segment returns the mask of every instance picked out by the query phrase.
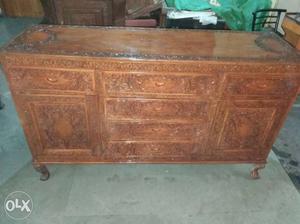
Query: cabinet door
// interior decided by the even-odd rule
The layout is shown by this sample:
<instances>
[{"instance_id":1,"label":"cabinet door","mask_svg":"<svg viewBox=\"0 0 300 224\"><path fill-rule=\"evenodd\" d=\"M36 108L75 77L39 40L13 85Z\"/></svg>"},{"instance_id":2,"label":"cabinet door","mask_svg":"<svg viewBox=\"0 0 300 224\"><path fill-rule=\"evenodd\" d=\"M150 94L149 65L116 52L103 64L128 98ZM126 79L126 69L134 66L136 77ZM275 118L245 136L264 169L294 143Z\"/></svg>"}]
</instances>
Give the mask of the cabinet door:
<instances>
[{"instance_id":1,"label":"cabinet door","mask_svg":"<svg viewBox=\"0 0 300 224\"><path fill-rule=\"evenodd\" d=\"M31 95L16 95L15 97L19 113L34 157L38 158L43 157L55 162L64 158L60 156L66 156L67 160L76 161L77 158L87 157L95 155L100 151L101 145L99 130L99 122L98 118L99 114L97 110L97 96L65 96Z\"/></svg>"},{"instance_id":2,"label":"cabinet door","mask_svg":"<svg viewBox=\"0 0 300 224\"><path fill-rule=\"evenodd\" d=\"M269 100L268 101L254 100L236 100L234 101L227 101L220 103L214 125L214 133L211 137L211 142L215 154L223 160L228 160L237 161L244 160L251 161L264 160L267 156L282 122L285 112L282 108L287 108L286 102Z\"/></svg>"},{"instance_id":3,"label":"cabinet door","mask_svg":"<svg viewBox=\"0 0 300 224\"><path fill-rule=\"evenodd\" d=\"M98 25L102 26L107 25L112 25L112 15L102 8L99 9L93 10L88 9L84 10L78 9L65 10L64 13L64 17L63 15L64 20L62 24L77 25Z\"/></svg>"},{"instance_id":4,"label":"cabinet door","mask_svg":"<svg viewBox=\"0 0 300 224\"><path fill-rule=\"evenodd\" d=\"M112 1L106 0L94 1L96 0L74 1L67 0L60 1L56 0L58 19L60 24L81 25L113 25L112 5Z\"/></svg>"}]
</instances>

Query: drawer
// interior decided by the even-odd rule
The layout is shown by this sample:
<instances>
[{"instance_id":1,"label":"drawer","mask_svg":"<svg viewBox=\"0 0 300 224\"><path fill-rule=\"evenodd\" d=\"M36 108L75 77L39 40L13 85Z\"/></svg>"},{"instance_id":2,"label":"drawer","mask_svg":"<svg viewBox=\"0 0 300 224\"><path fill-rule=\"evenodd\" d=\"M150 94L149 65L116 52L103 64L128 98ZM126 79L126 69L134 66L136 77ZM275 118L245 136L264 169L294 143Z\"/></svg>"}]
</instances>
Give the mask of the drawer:
<instances>
[{"instance_id":1,"label":"drawer","mask_svg":"<svg viewBox=\"0 0 300 224\"><path fill-rule=\"evenodd\" d=\"M138 73L105 73L104 78L105 87L106 91L110 94L116 93L133 94L172 94L195 95L210 95L214 93L216 87L217 81L216 77L209 75L189 75L167 74L160 74Z\"/></svg>"},{"instance_id":2,"label":"drawer","mask_svg":"<svg viewBox=\"0 0 300 224\"><path fill-rule=\"evenodd\" d=\"M153 161L153 159L163 159L167 162L178 159L179 158L183 159L184 158L188 159L195 155L199 152L200 147L196 144L186 143L167 143L159 142L155 143L133 142L109 142L108 149L106 153L106 157L119 160L127 160L148 161Z\"/></svg>"},{"instance_id":3,"label":"drawer","mask_svg":"<svg viewBox=\"0 0 300 224\"><path fill-rule=\"evenodd\" d=\"M144 99L140 99L121 98L117 99L106 99L106 116L111 119L155 119L174 120L178 120L182 121L187 120L195 120L208 119L209 109L209 102L205 101L194 101L182 100Z\"/></svg>"},{"instance_id":4,"label":"drawer","mask_svg":"<svg viewBox=\"0 0 300 224\"><path fill-rule=\"evenodd\" d=\"M177 123L156 123L152 122L148 123L132 122L109 122L107 125L110 140L167 140L165 139L174 140L184 140L198 142L202 142L207 134L207 130L206 123L201 124L197 124L189 123L191 124Z\"/></svg>"},{"instance_id":5,"label":"drawer","mask_svg":"<svg viewBox=\"0 0 300 224\"><path fill-rule=\"evenodd\" d=\"M237 95L250 95L255 96L268 95L273 96L284 97L296 94L297 89L299 84L296 78L284 78L276 76L272 76L261 74L261 76L253 76L241 75L238 77L234 75L228 76L226 83L224 94L232 96Z\"/></svg>"},{"instance_id":6,"label":"drawer","mask_svg":"<svg viewBox=\"0 0 300 224\"><path fill-rule=\"evenodd\" d=\"M87 91L94 91L94 71L63 70L53 69L46 69L24 68L10 68L8 71L10 82L13 89L30 90L50 90L73 91L78 91L82 92Z\"/></svg>"}]
</instances>

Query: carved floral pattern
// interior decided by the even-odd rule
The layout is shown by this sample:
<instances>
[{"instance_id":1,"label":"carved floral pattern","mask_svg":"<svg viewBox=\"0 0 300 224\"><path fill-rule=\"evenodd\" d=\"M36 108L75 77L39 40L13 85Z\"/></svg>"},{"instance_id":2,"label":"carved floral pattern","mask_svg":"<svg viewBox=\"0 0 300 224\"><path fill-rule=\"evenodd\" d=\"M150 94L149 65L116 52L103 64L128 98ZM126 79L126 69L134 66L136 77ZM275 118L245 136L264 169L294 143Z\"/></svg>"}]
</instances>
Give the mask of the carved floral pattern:
<instances>
[{"instance_id":1,"label":"carved floral pattern","mask_svg":"<svg viewBox=\"0 0 300 224\"><path fill-rule=\"evenodd\" d=\"M89 50L90 51L64 48L58 48L53 49L49 48L47 54L77 56L103 57L116 58L150 59L161 60L213 60L242 61L242 58L233 56L227 57L218 56L182 55L155 54L151 53L143 53L132 51L122 52ZM9 44L5 49L11 52L21 52L41 54L45 54L45 52L41 46L52 42L58 41L59 31L61 33L60 26L49 26L39 25L27 30L25 34L16 39L13 43ZM289 58L289 61L299 61L295 52L291 51L292 48L276 35L271 32L263 32L258 35L254 42L257 46L265 51L273 52L272 58L281 61L285 61ZM263 61L268 59L267 54L266 58L257 58L249 54L246 60ZM113 29L109 28L98 27L98 29L105 30ZM205 44L214 44L214 42L209 42ZM156 31L150 30L147 32L154 32ZM193 33L198 31L189 31ZM73 28L77 29L74 25ZM119 26L118 29L122 29ZM129 28L123 28L128 30ZM181 32L180 30L175 32Z\"/></svg>"},{"instance_id":2,"label":"carved floral pattern","mask_svg":"<svg viewBox=\"0 0 300 224\"><path fill-rule=\"evenodd\" d=\"M199 72L213 74L222 74L225 72L234 72L257 73L265 73L280 74L288 72L295 73L299 75L300 65L296 63L292 64L278 63L277 64L271 63L253 63L231 62L213 63L213 61L154 61L156 62L148 61L142 61L144 62L136 61L134 62L127 59L120 59L116 60L112 59L101 59L89 58L87 61L79 58L60 58L56 56L40 56L32 55L28 56L24 55L7 55L2 57L6 66L33 66L38 67L61 68L99 69L101 71L134 71L141 72L139 71L166 72Z\"/></svg>"},{"instance_id":3,"label":"carved floral pattern","mask_svg":"<svg viewBox=\"0 0 300 224\"><path fill-rule=\"evenodd\" d=\"M131 73L105 73L104 80L106 89L108 93L112 93L116 92L123 93L137 93L168 94L185 94L206 95L213 94L217 83L217 77L206 75L201 76L193 74L186 75L178 74L173 73L168 75L159 73L158 74L152 73Z\"/></svg>"},{"instance_id":4,"label":"carved floral pattern","mask_svg":"<svg viewBox=\"0 0 300 224\"><path fill-rule=\"evenodd\" d=\"M262 147L264 144L264 133L268 133L268 129L273 121L273 115L275 112L275 108L231 108L228 112L228 116L225 122L225 126L223 132L222 138L220 143L220 147L225 150L227 149L229 150L256 149Z\"/></svg>"},{"instance_id":5,"label":"carved floral pattern","mask_svg":"<svg viewBox=\"0 0 300 224\"><path fill-rule=\"evenodd\" d=\"M228 77L226 89L224 93L227 95L276 95L282 97L286 97L294 94L297 90L298 86L297 79L291 77L287 78L275 76L267 76L263 74L259 77L244 77L236 76L234 77L230 76Z\"/></svg>"},{"instance_id":6,"label":"carved floral pattern","mask_svg":"<svg viewBox=\"0 0 300 224\"><path fill-rule=\"evenodd\" d=\"M13 68L8 69L8 74L11 79L12 87L16 89L24 89L28 90L32 89L39 90L56 90L69 91L67 90L76 91L93 91L94 89L93 72L84 71L64 70L43 69L21 68Z\"/></svg>"},{"instance_id":7,"label":"carved floral pattern","mask_svg":"<svg viewBox=\"0 0 300 224\"><path fill-rule=\"evenodd\" d=\"M153 60L133 60L117 57L113 58L81 57L77 54L70 56L58 56L61 51L56 55L47 55L8 53L2 57L6 71L10 79L13 95L22 88L27 95L30 88L37 89L48 89L49 83L49 90L65 90L70 97L61 103L54 103L50 100L44 103L31 101L37 128L42 142L45 149L75 149L88 149L92 143L92 148L100 149L104 144L101 155L97 154L93 159L99 162L104 161L153 161L157 159L164 161L189 161L193 160L200 161L208 160L221 161L244 161L265 160L266 156L257 157L247 150L251 149L255 150L261 147L265 150L264 139L270 144L273 140L273 133L279 129L279 120L271 131L274 107L264 108L260 101L252 102L247 94L254 94L261 93L261 99L267 100L265 94L276 94L276 90L285 95L280 100L291 101L294 88L300 85L300 64L283 60L275 64L266 60L243 62L239 60L226 61L219 59L210 59L204 58L193 60L178 57L168 58L162 58L158 57ZM96 91L94 98L87 107L82 100L78 103L71 103L68 99L77 98L68 90L77 91ZM252 76L259 74L280 76L286 79L251 80L245 79L245 75ZM57 85L42 81L34 82L33 76L38 77L42 73L60 81ZM234 100L230 97L238 95L248 107L236 108L228 103ZM90 135L97 133L98 120L97 116L102 119L99 125L102 129L101 138L106 143L91 139ZM229 73L238 73L239 79L229 81L229 86L226 79ZM96 125L91 125L92 116L87 116L87 110L93 111ZM158 93L162 95L166 94L173 95L173 99L164 99L157 97ZM216 104L226 106L216 111L211 107L212 102ZM189 100L175 94L195 94ZM144 97L149 92L157 94L154 100ZM281 119L287 111L286 105L276 118ZM233 95L227 95L226 99L217 97L227 92ZM120 94L120 97L106 96L112 92ZM143 97L136 97L129 94L140 92ZM185 76L186 73L200 74L198 76ZM82 158L78 156L71 159L80 162ZM88 101L88 97L83 92L81 97ZM97 113L97 106L103 109L102 113ZM204 139L211 134L209 144ZM139 77L132 73L147 74ZM162 81L166 88L159 88ZM140 121L148 124L129 123ZM26 135L36 138L31 132ZM53 158L62 155L53 153ZM211 142L220 140L219 145ZM95 52L89 56L99 56ZM43 150L36 146L35 151ZM38 37L43 42L43 35ZM95 75L96 83L91 77ZM24 67L17 70L16 66ZM103 85L108 92L103 91ZM25 115L25 110L19 110ZM164 138L165 142L157 138ZM159 78L155 73L160 73ZM169 123L163 126L163 122Z\"/></svg>"},{"instance_id":8,"label":"carved floral pattern","mask_svg":"<svg viewBox=\"0 0 300 224\"><path fill-rule=\"evenodd\" d=\"M146 159L147 160L163 158L168 158L171 162L172 159L181 158L189 159L199 151L201 147L200 145L185 143L141 143L143 142L137 143L131 143L113 142L109 144L108 149L106 155L107 158L120 159L137 159L142 161Z\"/></svg>"},{"instance_id":9,"label":"carved floral pattern","mask_svg":"<svg viewBox=\"0 0 300 224\"><path fill-rule=\"evenodd\" d=\"M147 141L156 140L183 140L195 142L199 142L203 143L207 136L207 125L204 121L200 124L186 123L162 123L153 122L149 123L141 122L109 122L108 126L108 130L109 134L111 140L149 140Z\"/></svg>"},{"instance_id":10,"label":"carved floral pattern","mask_svg":"<svg viewBox=\"0 0 300 224\"><path fill-rule=\"evenodd\" d=\"M209 102L203 101L191 101L169 100L147 100L131 99L122 98L118 99L110 99L106 100L107 117L115 119L150 119L181 120L195 120L208 119L209 106Z\"/></svg>"},{"instance_id":11,"label":"carved floral pattern","mask_svg":"<svg viewBox=\"0 0 300 224\"><path fill-rule=\"evenodd\" d=\"M45 149L89 149L89 134L88 129L85 109L85 105L81 104L54 104L49 103L45 104L33 104L34 111L37 124L43 145Z\"/></svg>"}]
</instances>

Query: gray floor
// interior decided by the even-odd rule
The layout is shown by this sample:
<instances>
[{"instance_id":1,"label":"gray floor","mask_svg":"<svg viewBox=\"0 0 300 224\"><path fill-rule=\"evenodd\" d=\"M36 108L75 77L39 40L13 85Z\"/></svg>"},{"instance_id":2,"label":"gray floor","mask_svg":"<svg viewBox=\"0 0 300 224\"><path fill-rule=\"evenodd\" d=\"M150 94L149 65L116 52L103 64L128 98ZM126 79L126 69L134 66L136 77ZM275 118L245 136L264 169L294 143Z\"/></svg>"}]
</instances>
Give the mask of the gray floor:
<instances>
[{"instance_id":1,"label":"gray floor","mask_svg":"<svg viewBox=\"0 0 300 224\"><path fill-rule=\"evenodd\" d=\"M11 97L4 75L0 66L0 89L1 99L5 106L4 110L0 110L0 185L4 183L8 179L14 175L17 171L29 162L31 158L27 144L17 116L15 108L13 103ZM17 35L21 32L27 27L40 21L39 19L13 19L0 17L0 47L7 43L11 38Z\"/></svg>"},{"instance_id":2,"label":"gray floor","mask_svg":"<svg viewBox=\"0 0 300 224\"><path fill-rule=\"evenodd\" d=\"M262 172L262 179L255 181L249 179L250 165L102 165L80 165L74 166L60 165L50 166L51 177L46 183L38 180L39 176L30 165L30 154L21 128L3 74L0 70L0 91L3 96L3 100L6 105L5 109L0 111L0 224L19 223L73 223L159 223L227 223L232 224L239 223L298 223L300 219L300 195L294 186L300 187L299 173L300 151L300 99L292 110L273 148L277 156L273 152L269 157L267 166ZM25 191L33 197L34 209L29 218L23 221L15 221L6 216L2 205L5 197L11 192L18 190ZM6 19L0 18L0 44L3 44L26 27L39 21L27 19Z\"/></svg>"},{"instance_id":3,"label":"gray floor","mask_svg":"<svg viewBox=\"0 0 300 224\"><path fill-rule=\"evenodd\" d=\"M0 201L4 201L4 197L14 190L22 190L32 196L34 207L32 214L23 222L11 220L0 210L0 223L57 224L79 224L86 223L90 224L137 223L178 223L213 224L217 223L232 224L255 224L259 223L268 224L298 223L300 219L300 196L274 155L269 157L269 164L262 173L262 179L254 181L249 178L250 165L133 165L70 165L50 166L52 177L46 182L38 181L38 175L29 164L0 188Z\"/></svg>"},{"instance_id":4,"label":"gray floor","mask_svg":"<svg viewBox=\"0 0 300 224\"><path fill-rule=\"evenodd\" d=\"M300 193L300 96L298 99L294 105L294 106L290 112L288 117L273 147L273 150L276 154L279 160Z\"/></svg>"}]
</instances>

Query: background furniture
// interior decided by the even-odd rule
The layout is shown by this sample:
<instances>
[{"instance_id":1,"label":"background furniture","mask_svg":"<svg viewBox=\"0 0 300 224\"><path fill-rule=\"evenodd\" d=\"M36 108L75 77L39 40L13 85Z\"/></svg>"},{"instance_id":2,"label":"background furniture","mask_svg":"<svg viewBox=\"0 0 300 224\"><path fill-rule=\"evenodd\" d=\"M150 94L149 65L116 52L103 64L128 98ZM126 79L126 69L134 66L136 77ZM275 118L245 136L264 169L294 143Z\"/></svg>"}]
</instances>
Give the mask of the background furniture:
<instances>
[{"instance_id":1,"label":"background furniture","mask_svg":"<svg viewBox=\"0 0 300 224\"><path fill-rule=\"evenodd\" d=\"M37 170L42 173L42 180L49 178L49 173L45 165L53 163L240 163L253 163L258 165L250 172L254 178L258 178L258 170L263 168L271 148L300 87L300 57L294 49L273 33L222 32L119 28L115 29L53 26L36 26L24 33L6 47L1 54L1 59L33 157L33 163Z\"/></svg>"},{"instance_id":2,"label":"background furniture","mask_svg":"<svg viewBox=\"0 0 300 224\"><path fill-rule=\"evenodd\" d=\"M107 26L112 25L121 26L125 24L125 14L126 0L42 0L42 2L46 16L45 21L46 23L55 24L83 25L90 25Z\"/></svg>"},{"instance_id":3,"label":"background furniture","mask_svg":"<svg viewBox=\"0 0 300 224\"><path fill-rule=\"evenodd\" d=\"M300 13L287 13L283 21L282 26L283 29L285 33L284 38L292 45L297 49L300 50Z\"/></svg>"},{"instance_id":4,"label":"background furniture","mask_svg":"<svg viewBox=\"0 0 300 224\"><path fill-rule=\"evenodd\" d=\"M4 104L1 99L1 94L0 97L0 110L4 108L5 105Z\"/></svg>"},{"instance_id":5,"label":"background furniture","mask_svg":"<svg viewBox=\"0 0 300 224\"><path fill-rule=\"evenodd\" d=\"M0 0L0 15L1 17L4 13L4 10L2 1Z\"/></svg>"},{"instance_id":6,"label":"background furniture","mask_svg":"<svg viewBox=\"0 0 300 224\"><path fill-rule=\"evenodd\" d=\"M154 19L126 19L125 24L125 26L130 27L157 27L157 21Z\"/></svg>"},{"instance_id":7,"label":"background furniture","mask_svg":"<svg viewBox=\"0 0 300 224\"><path fill-rule=\"evenodd\" d=\"M160 22L160 27L170 28L183 29L203 29L222 30L227 30L228 28L225 22L222 18L218 17L217 24L212 24L204 25L197 20L196 20L192 18L186 18L176 19L168 18L167 14L168 14L169 11L174 11L175 9L176 8L171 8L166 5L167 4L162 4L162 10Z\"/></svg>"},{"instance_id":8,"label":"background furniture","mask_svg":"<svg viewBox=\"0 0 300 224\"><path fill-rule=\"evenodd\" d=\"M204 25L202 24L198 21L191 18L179 19L172 19L166 18L165 21L165 27L168 28L187 29L205 29L220 30L224 30L228 29L228 28L224 20L220 19L218 21L216 25L212 24Z\"/></svg>"},{"instance_id":9,"label":"background furniture","mask_svg":"<svg viewBox=\"0 0 300 224\"><path fill-rule=\"evenodd\" d=\"M40 0L0 0L1 4L3 8L2 9L4 13L6 16L15 17L43 17L44 15L43 9Z\"/></svg>"},{"instance_id":10,"label":"background furniture","mask_svg":"<svg viewBox=\"0 0 300 224\"><path fill-rule=\"evenodd\" d=\"M159 21L161 6L161 2L153 0L111 0L41 0L45 13L44 23L53 24L85 25L112 26L137 26L156 27Z\"/></svg>"},{"instance_id":11,"label":"background furniture","mask_svg":"<svg viewBox=\"0 0 300 224\"><path fill-rule=\"evenodd\" d=\"M253 31L258 31L262 30L262 28L266 27L270 28L274 30L274 32L278 33L278 27L281 15L287 11L284 9L261 9L263 10L258 10L253 13L252 30Z\"/></svg>"},{"instance_id":12,"label":"background furniture","mask_svg":"<svg viewBox=\"0 0 300 224\"><path fill-rule=\"evenodd\" d=\"M145 0L141 1L133 0L126 0L126 19L125 26L144 27L154 27L158 26L162 27L161 20L162 9L162 5L163 5L161 0Z\"/></svg>"}]
</instances>

